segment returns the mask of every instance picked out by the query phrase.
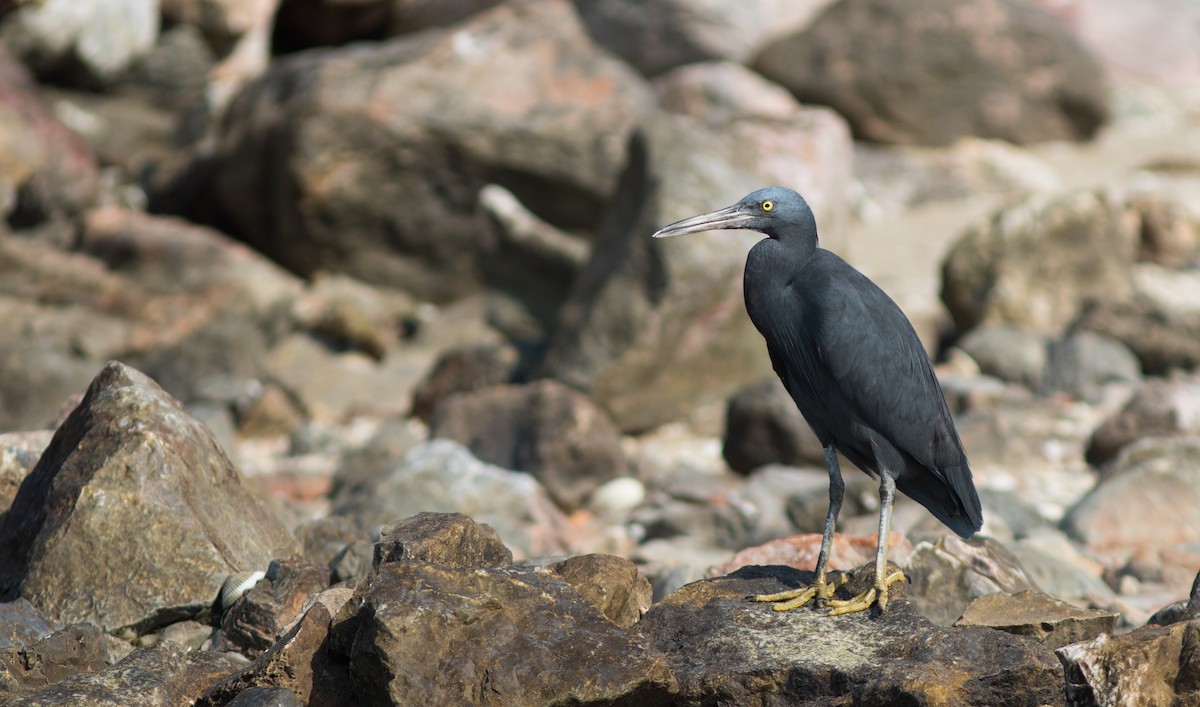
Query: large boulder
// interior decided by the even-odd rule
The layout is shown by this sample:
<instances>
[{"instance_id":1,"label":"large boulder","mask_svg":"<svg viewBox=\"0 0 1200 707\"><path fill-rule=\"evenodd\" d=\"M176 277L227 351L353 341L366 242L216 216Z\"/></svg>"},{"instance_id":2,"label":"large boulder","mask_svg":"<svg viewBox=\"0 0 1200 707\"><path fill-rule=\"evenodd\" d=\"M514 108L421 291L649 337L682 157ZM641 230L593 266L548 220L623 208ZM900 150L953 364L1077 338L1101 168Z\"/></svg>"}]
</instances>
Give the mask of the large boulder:
<instances>
[{"instance_id":1,"label":"large boulder","mask_svg":"<svg viewBox=\"0 0 1200 707\"><path fill-rule=\"evenodd\" d=\"M507 188L537 215L560 227L583 232L593 227L627 157L628 138L650 99L644 84L627 66L591 45L566 0L505 4L454 27L382 43L294 55L278 62L260 79L250 82L233 100L216 136L216 148L183 177L162 204L207 222L218 223L299 274L341 270L371 283L385 283L434 300L449 300L481 288L484 259L491 267L520 256L500 246L478 201L480 189L491 182Z\"/></svg>"},{"instance_id":2,"label":"large boulder","mask_svg":"<svg viewBox=\"0 0 1200 707\"><path fill-rule=\"evenodd\" d=\"M65 622L88 621L108 631L141 634L209 610L224 579L233 572L264 568L271 558L296 551L296 541L280 520L275 506L261 491L247 482L214 441L212 433L144 374L114 362L100 372L77 407L58 430L48 449L23 483L0 528L0 581L6 594L22 596L54 618Z\"/></svg>"},{"instance_id":3,"label":"large boulder","mask_svg":"<svg viewBox=\"0 0 1200 707\"><path fill-rule=\"evenodd\" d=\"M761 234L720 230L662 242L648 238L656 229L672 221L731 204L752 190L775 183L794 187L809 198L821 227L829 226L834 241L849 199L851 147L845 124L828 110L804 108L793 102L748 105L735 115L707 111L704 107L724 103L729 90L752 94L777 90L745 70L717 64L700 75L715 95L706 102L664 102L687 112L658 114L648 121L597 236L594 255L576 281L540 372L587 392L624 431L644 430L672 420L702 403L719 401L742 385L772 375L764 344L745 313L741 281L746 254Z\"/></svg>"},{"instance_id":4,"label":"large boulder","mask_svg":"<svg viewBox=\"0 0 1200 707\"><path fill-rule=\"evenodd\" d=\"M888 143L947 145L964 136L1000 138L1019 143L1091 137L1107 117L1107 94L1103 71L1094 57L1051 15L1020 0L925 0L897 3L886 0L844 0L833 5L806 29L769 45L754 62L757 69L790 89L800 100L832 106L847 118L859 138Z\"/></svg>"}]
</instances>

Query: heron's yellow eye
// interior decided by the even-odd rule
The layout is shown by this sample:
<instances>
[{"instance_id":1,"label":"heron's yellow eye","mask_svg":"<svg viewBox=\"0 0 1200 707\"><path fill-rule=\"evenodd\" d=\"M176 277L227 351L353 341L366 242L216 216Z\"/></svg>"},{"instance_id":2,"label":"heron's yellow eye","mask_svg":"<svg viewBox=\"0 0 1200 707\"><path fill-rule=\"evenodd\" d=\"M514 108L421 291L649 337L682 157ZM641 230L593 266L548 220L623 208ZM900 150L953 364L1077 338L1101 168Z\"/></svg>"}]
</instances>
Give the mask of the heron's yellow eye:
<instances>
[{"instance_id":1,"label":"heron's yellow eye","mask_svg":"<svg viewBox=\"0 0 1200 707\"><path fill-rule=\"evenodd\" d=\"M761 208L764 212L768 212L772 211L775 205L772 200L767 200L762 202Z\"/></svg>"}]
</instances>

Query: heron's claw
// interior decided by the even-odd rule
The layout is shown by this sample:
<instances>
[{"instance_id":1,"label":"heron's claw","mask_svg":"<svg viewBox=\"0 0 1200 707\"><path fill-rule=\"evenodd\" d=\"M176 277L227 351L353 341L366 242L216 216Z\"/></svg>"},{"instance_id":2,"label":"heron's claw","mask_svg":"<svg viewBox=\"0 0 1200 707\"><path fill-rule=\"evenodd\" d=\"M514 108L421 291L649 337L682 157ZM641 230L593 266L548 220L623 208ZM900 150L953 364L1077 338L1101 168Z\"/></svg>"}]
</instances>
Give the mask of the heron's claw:
<instances>
[{"instance_id":1,"label":"heron's claw","mask_svg":"<svg viewBox=\"0 0 1200 707\"><path fill-rule=\"evenodd\" d=\"M874 604L878 604L881 612L885 611L888 599L888 587L892 584L906 579L902 571L896 571L867 590L847 600L832 600L827 603L832 609L828 613L829 617L867 610Z\"/></svg>"},{"instance_id":2,"label":"heron's claw","mask_svg":"<svg viewBox=\"0 0 1200 707\"><path fill-rule=\"evenodd\" d=\"M846 574L837 573L835 580L831 582L824 577L818 577L808 587L793 589L771 594L755 595L752 600L758 602L775 602L772 608L775 611L788 611L802 606L815 598L823 602L832 598L837 589L847 582L849 578Z\"/></svg>"}]
</instances>

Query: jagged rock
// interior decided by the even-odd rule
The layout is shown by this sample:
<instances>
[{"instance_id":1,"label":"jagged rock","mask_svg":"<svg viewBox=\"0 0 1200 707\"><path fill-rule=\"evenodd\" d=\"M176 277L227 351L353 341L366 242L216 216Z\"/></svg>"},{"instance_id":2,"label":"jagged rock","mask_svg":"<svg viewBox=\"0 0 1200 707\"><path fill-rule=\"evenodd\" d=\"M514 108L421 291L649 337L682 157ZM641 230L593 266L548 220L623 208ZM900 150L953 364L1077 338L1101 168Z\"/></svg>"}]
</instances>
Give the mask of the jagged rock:
<instances>
[{"instance_id":1,"label":"jagged rock","mask_svg":"<svg viewBox=\"0 0 1200 707\"><path fill-rule=\"evenodd\" d=\"M1122 342L1109 337L1084 330L1071 333L1062 339L1052 342L1049 347L1047 365L1041 389L1042 394L1061 392L1090 403L1099 403L1104 400L1107 388L1112 384L1135 384L1141 380L1141 366L1135 355Z\"/></svg>"},{"instance_id":2,"label":"jagged rock","mask_svg":"<svg viewBox=\"0 0 1200 707\"><path fill-rule=\"evenodd\" d=\"M1047 341L1042 335L1009 325L981 325L969 331L957 345L977 363L981 372L1008 382L1020 384L1031 390L1039 390L1047 364Z\"/></svg>"},{"instance_id":3,"label":"jagged rock","mask_svg":"<svg viewBox=\"0 0 1200 707\"><path fill-rule=\"evenodd\" d=\"M528 474L501 469L478 460L464 447L453 441L442 439L419 444L400 459L384 459L370 479L335 492L331 513L351 517L364 532L373 533L391 521L426 511L464 514L493 527L505 544L521 557L563 553L566 518L554 505L538 482ZM338 576L346 578L338 568Z\"/></svg>"},{"instance_id":4,"label":"jagged rock","mask_svg":"<svg viewBox=\"0 0 1200 707\"><path fill-rule=\"evenodd\" d=\"M504 545L495 529L488 525L475 522L469 517L460 513L439 513L423 512L409 518L394 522L384 527L374 551L373 569L377 570L381 564L393 562L418 562L446 567L467 568L501 567L511 564L513 560L512 552Z\"/></svg>"},{"instance_id":5,"label":"jagged rock","mask_svg":"<svg viewBox=\"0 0 1200 707\"><path fill-rule=\"evenodd\" d=\"M652 599L652 587L647 579L639 575L637 567L629 560L611 555L589 554L569 558L548 567L573 587L581 596L603 612L610 621L625 629L635 624L650 606Z\"/></svg>"},{"instance_id":6,"label":"jagged rock","mask_svg":"<svg viewBox=\"0 0 1200 707\"><path fill-rule=\"evenodd\" d=\"M1192 436L1200 435L1200 415L1195 414L1200 407L1200 378L1178 376L1167 380L1150 379L1141 384L1133 396L1120 412L1104 421L1093 433L1089 439L1085 457L1088 463L1101 468L1102 475L1107 473L1106 464L1117 456L1120 451L1131 443L1146 437Z\"/></svg>"},{"instance_id":7,"label":"jagged rock","mask_svg":"<svg viewBox=\"0 0 1200 707\"><path fill-rule=\"evenodd\" d=\"M450 396L439 405L430 423L430 437L452 439L466 446L480 460L505 468L528 472L538 479L562 509L575 511L601 483L625 474L628 468L616 426L583 395L553 380L542 380L519 386L504 386Z\"/></svg>"},{"instance_id":8,"label":"jagged rock","mask_svg":"<svg viewBox=\"0 0 1200 707\"><path fill-rule=\"evenodd\" d=\"M1040 591L1024 571L1015 555L997 542L981 536L966 541L951 535L945 535L934 544L923 542L914 548L905 568L910 584L907 592L914 606L930 621L945 626L952 625L975 599L998 592L1015 593L1029 590Z\"/></svg>"},{"instance_id":9,"label":"jagged rock","mask_svg":"<svg viewBox=\"0 0 1200 707\"><path fill-rule=\"evenodd\" d=\"M355 584L369 573L373 565L374 551L374 544L370 540L360 539L348 544L330 561L331 581L339 583L348 583Z\"/></svg>"},{"instance_id":10,"label":"jagged rock","mask_svg":"<svg viewBox=\"0 0 1200 707\"><path fill-rule=\"evenodd\" d=\"M112 662L110 642L119 640L105 635L99 628L90 624L75 624L38 640L22 645L16 645L0 650L0 702L19 693L40 689L75 675L93 672L108 667Z\"/></svg>"},{"instance_id":11,"label":"jagged rock","mask_svg":"<svg viewBox=\"0 0 1200 707\"><path fill-rule=\"evenodd\" d=\"M272 561L264 577L238 599L223 617L219 637L214 643L214 649L219 651L232 650L253 658L274 644L284 628L300 615L311 598L329 585L330 571L327 566L296 558Z\"/></svg>"},{"instance_id":12,"label":"jagged rock","mask_svg":"<svg viewBox=\"0 0 1200 707\"><path fill-rule=\"evenodd\" d=\"M1178 543L1189 543L1200 535L1200 437L1160 438L1151 437L1124 447L1115 460L1106 478L1076 504L1061 521L1063 529L1090 550L1100 552L1119 551L1130 553L1140 549L1165 547Z\"/></svg>"},{"instance_id":13,"label":"jagged rock","mask_svg":"<svg viewBox=\"0 0 1200 707\"><path fill-rule=\"evenodd\" d=\"M877 142L947 145L964 136L999 138L1019 143L1059 139L1088 140L1108 117L1107 88L1103 71L1094 57L1054 18L1040 9L1015 0L974 0L966 4L948 0L926 0L897 4L882 0L844 0L830 8L805 29L768 45L753 63L763 74L789 88L802 101L832 106L848 119L858 137Z\"/></svg>"},{"instance_id":14,"label":"jagged rock","mask_svg":"<svg viewBox=\"0 0 1200 707\"><path fill-rule=\"evenodd\" d=\"M747 601L748 595L781 591L811 581L812 573L777 567L746 567L731 575L691 584L655 604L639 624L653 645L666 654L679 685L678 704L716 704L1014 704L1014 694L1018 704L1059 704L1062 696L1062 671L1050 651L1032 640L981 628L958 629L937 626L922 618L904 596L903 584L894 584L886 613L871 611L832 618L810 607L775 613L769 605ZM867 586L873 567L839 590L839 595Z\"/></svg>"},{"instance_id":15,"label":"jagged rock","mask_svg":"<svg viewBox=\"0 0 1200 707\"><path fill-rule=\"evenodd\" d=\"M1066 195L1036 196L994 214L989 222L969 228L947 254L943 267L942 299L953 317L956 331L962 334L981 324L1013 325L1031 332L1056 335L1076 318L1086 300L1119 301L1133 295L1132 263L1136 254L1137 234L1124 217L1121 205L1107 193L1085 191Z\"/></svg>"},{"instance_id":16,"label":"jagged rock","mask_svg":"<svg viewBox=\"0 0 1200 707\"><path fill-rule=\"evenodd\" d=\"M0 577L6 592L21 595L58 620L91 622L110 632L125 630L143 633L209 609L226 574L267 565L270 557L295 551L295 540L280 521L273 503L243 479L206 430L175 400L137 370L113 362L98 374L81 402L58 430L48 449L22 485L0 529Z\"/></svg>"},{"instance_id":17,"label":"jagged rock","mask_svg":"<svg viewBox=\"0 0 1200 707\"><path fill-rule=\"evenodd\" d=\"M726 421L723 442L723 457L733 470L745 475L767 464L780 464L792 466L814 465L823 467L825 463L823 447L801 415L795 403L777 378L767 378L739 389L729 398L726 408Z\"/></svg>"},{"instance_id":18,"label":"jagged rock","mask_svg":"<svg viewBox=\"0 0 1200 707\"><path fill-rule=\"evenodd\" d=\"M1193 620L1162 627L1144 627L1119 636L1102 635L1090 641L1068 645L1058 649L1056 653L1063 665L1066 677L1066 696L1069 704L1130 705L1149 705L1156 704L1187 705L1200 703L1200 620Z\"/></svg>"},{"instance_id":19,"label":"jagged rock","mask_svg":"<svg viewBox=\"0 0 1200 707\"><path fill-rule=\"evenodd\" d=\"M957 627L980 626L996 629L1016 635L1034 638L1052 650L1073 643L1090 640L1101 634L1111 634L1119 617L1117 613L1103 610L1079 608L1040 592L1026 590L1016 594L999 592L981 597L971 602L963 611L962 615L953 625Z\"/></svg>"},{"instance_id":20,"label":"jagged rock","mask_svg":"<svg viewBox=\"0 0 1200 707\"><path fill-rule=\"evenodd\" d=\"M334 618L330 653L349 662L353 697L362 703L472 703L495 701L507 704L596 703L662 704L670 698L673 682L663 654L648 648L640 636L617 627L552 571L514 568L470 569L447 568L415 563L385 564L356 590L355 595Z\"/></svg>"},{"instance_id":21,"label":"jagged rock","mask_svg":"<svg viewBox=\"0 0 1200 707\"><path fill-rule=\"evenodd\" d=\"M85 704L100 707L125 707L132 704L165 705L192 704L214 682L233 672L240 664L235 659L216 653L186 650L171 641L161 641L150 646L138 649L116 664L96 672L74 675L46 688L20 695L10 704L22 707L48 707L66 704Z\"/></svg>"},{"instance_id":22,"label":"jagged rock","mask_svg":"<svg viewBox=\"0 0 1200 707\"><path fill-rule=\"evenodd\" d=\"M454 349L441 354L431 370L413 391L412 414L428 423L439 403L451 394L471 392L512 382L512 377L518 361L517 351L512 346L498 345L481 345Z\"/></svg>"}]
</instances>

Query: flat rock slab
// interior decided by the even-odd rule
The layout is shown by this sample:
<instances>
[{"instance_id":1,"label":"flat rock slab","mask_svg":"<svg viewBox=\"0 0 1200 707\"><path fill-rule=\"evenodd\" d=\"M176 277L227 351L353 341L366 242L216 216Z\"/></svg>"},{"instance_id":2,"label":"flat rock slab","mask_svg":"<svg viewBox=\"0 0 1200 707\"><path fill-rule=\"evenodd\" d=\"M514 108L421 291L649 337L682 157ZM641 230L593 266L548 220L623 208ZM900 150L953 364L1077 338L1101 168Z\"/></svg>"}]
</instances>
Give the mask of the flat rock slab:
<instances>
[{"instance_id":1,"label":"flat rock slab","mask_svg":"<svg viewBox=\"0 0 1200 707\"><path fill-rule=\"evenodd\" d=\"M961 617L954 625L959 627L982 626L1036 639L1051 649L1090 639L1113 631L1119 614L1108 610L1079 608L1037 591L1024 591L1016 594L996 593L982 597L969 604Z\"/></svg>"},{"instance_id":2,"label":"flat rock slab","mask_svg":"<svg viewBox=\"0 0 1200 707\"><path fill-rule=\"evenodd\" d=\"M651 608L639 625L653 647L665 652L680 689L675 704L799 705L822 704L1061 704L1063 692L1062 670L1051 651L1033 640L982 628L955 629L938 626L923 618L903 596L900 585L893 585L892 600L885 615L875 610L833 618L810 606L783 613L747 599L748 595L780 591L808 583L814 574L780 566L746 567L730 575L687 585ZM844 591L865 578L862 572Z\"/></svg>"}]
</instances>

